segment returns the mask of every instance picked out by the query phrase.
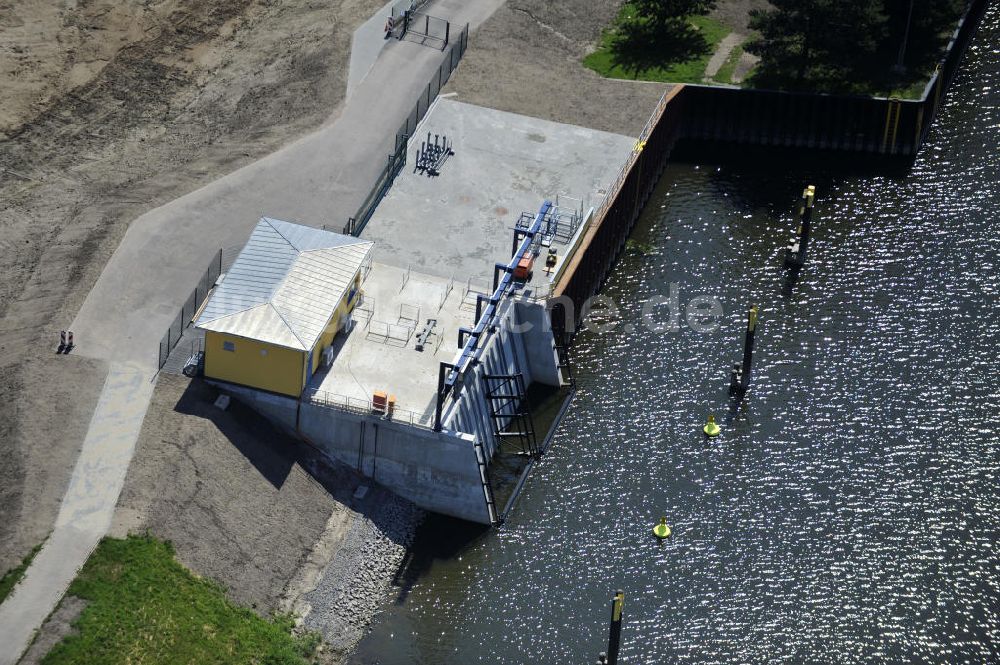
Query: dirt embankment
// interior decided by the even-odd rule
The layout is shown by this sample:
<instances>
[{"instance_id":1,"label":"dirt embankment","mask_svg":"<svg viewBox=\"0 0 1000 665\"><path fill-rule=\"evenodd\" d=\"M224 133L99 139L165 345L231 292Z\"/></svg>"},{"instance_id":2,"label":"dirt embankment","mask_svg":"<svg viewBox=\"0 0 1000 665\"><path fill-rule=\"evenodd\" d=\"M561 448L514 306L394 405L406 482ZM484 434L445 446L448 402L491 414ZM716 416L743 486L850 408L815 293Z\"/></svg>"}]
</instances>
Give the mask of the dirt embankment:
<instances>
[{"instance_id":1,"label":"dirt embankment","mask_svg":"<svg viewBox=\"0 0 1000 665\"><path fill-rule=\"evenodd\" d=\"M444 92L457 92L460 100L501 110L628 135L638 135L659 98L667 88L666 84L605 79L582 65L581 60L592 49L621 6L621 0L571 0L555 3L544 0L508 0L470 39L470 48Z\"/></svg>"},{"instance_id":2,"label":"dirt embankment","mask_svg":"<svg viewBox=\"0 0 1000 665\"><path fill-rule=\"evenodd\" d=\"M126 4L109 0L0 0L0 207L0 539L0 571L13 565L50 530L70 473L104 375L102 364L53 354L58 331L67 327L133 218L276 149L324 123L344 99L352 31L382 4L379 0L343 0L320 4L307 0L169 0Z\"/></svg>"},{"instance_id":3,"label":"dirt embankment","mask_svg":"<svg viewBox=\"0 0 1000 665\"><path fill-rule=\"evenodd\" d=\"M335 661L351 650L386 599L392 580L397 577L422 512L410 503L372 486L361 500L354 497L358 486L369 483L344 465L333 463L308 445L276 429L254 411L234 400L225 412L212 405L219 392L204 383L173 375L161 375L119 500L112 535L149 531L156 537L173 541L179 560L193 570L223 584L230 598L263 614L292 611L305 617L306 626L321 631L327 642L329 659Z\"/></svg>"},{"instance_id":4,"label":"dirt embankment","mask_svg":"<svg viewBox=\"0 0 1000 665\"><path fill-rule=\"evenodd\" d=\"M659 98L670 84L606 79L582 65L581 59L596 48L603 30L608 29L624 0L565 0L561 3L542 0L508 0L470 39L470 47L459 69L443 91L457 93L462 101L507 111L629 135L638 135ZM720 0L710 15L732 30L746 33L750 9L768 7L766 0Z\"/></svg>"}]
</instances>

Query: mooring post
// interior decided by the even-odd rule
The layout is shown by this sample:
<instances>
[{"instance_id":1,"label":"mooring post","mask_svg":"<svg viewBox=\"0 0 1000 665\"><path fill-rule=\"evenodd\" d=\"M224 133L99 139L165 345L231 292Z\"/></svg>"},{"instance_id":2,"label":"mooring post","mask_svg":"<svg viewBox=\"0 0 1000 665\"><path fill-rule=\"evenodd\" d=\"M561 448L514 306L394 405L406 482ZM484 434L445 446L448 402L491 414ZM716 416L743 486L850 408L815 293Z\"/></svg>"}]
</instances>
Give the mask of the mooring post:
<instances>
[{"instance_id":1,"label":"mooring post","mask_svg":"<svg viewBox=\"0 0 1000 665\"><path fill-rule=\"evenodd\" d=\"M753 354L758 310L757 306L753 304L748 313L748 324L745 339L745 345L743 361L741 371L742 386L743 390L748 389L751 372L752 358Z\"/></svg>"},{"instance_id":2,"label":"mooring post","mask_svg":"<svg viewBox=\"0 0 1000 665\"><path fill-rule=\"evenodd\" d=\"M735 365L732 370L731 379L730 392L744 392L748 390L751 373L752 359L755 339L755 335L758 313L758 307L753 304L748 312L748 323L745 338L745 342L743 359L741 365Z\"/></svg>"},{"instance_id":3,"label":"mooring post","mask_svg":"<svg viewBox=\"0 0 1000 665\"><path fill-rule=\"evenodd\" d=\"M608 665L617 665L618 656L621 638L622 618L624 598L624 594L623 590L619 589L612 600L612 614L609 632L609 639L607 657L607 661Z\"/></svg>"},{"instance_id":4,"label":"mooring post","mask_svg":"<svg viewBox=\"0 0 1000 665\"><path fill-rule=\"evenodd\" d=\"M800 267L804 265L811 227L811 219L813 211L815 196L815 186L809 185L803 190L802 199L798 210L799 222L795 235L786 248L785 264L795 267Z\"/></svg>"}]
</instances>

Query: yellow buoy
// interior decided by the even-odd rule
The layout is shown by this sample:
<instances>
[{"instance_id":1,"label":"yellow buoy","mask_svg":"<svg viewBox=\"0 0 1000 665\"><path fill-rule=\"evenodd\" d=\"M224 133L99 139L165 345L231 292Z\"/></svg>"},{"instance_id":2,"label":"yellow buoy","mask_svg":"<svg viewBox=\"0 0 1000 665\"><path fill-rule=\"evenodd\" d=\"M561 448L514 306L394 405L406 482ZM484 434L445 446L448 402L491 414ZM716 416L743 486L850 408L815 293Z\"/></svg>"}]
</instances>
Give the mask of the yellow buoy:
<instances>
[{"instance_id":1,"label":"yellow buoy","mask_svg":"<svg viewBox=\"0 0 1000 665\"><path fill-rule=\"evenodd\" d=\"M714 415L710 414L708 417L707 422L703 429L706 436L712 437L717 436L721 431L720 427L716 424Z\"/></svg>"},{"instance_id":2,"label":"yellow buoy","mask_svg":"<svg viewBox=\"0 0 1000 665\"><path fill-rule=\"evenodd\" d=\"M653 533L657 538L664 539L670 536L672 532L670 528L666 523L666 518L662 517L660 521L657 525L653 527Z\"/></svg>"}]
</instances>

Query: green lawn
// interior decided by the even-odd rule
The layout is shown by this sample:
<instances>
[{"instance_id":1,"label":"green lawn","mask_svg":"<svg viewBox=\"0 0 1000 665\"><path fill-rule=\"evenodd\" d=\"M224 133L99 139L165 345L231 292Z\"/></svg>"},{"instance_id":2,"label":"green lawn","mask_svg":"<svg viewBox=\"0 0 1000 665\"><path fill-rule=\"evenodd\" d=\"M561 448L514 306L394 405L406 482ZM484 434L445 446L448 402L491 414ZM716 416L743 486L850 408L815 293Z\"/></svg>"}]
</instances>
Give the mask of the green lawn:
<instances>
[{"instance_id":1,"label":"green lawn","mask_svg":"<svg viewBox=\"0 0 1000 665\"><path fill-rule=\"evenodd\" d=\"M634 74L627 72L614 64L613 57L610 46L613 35L613 27L603 33L601 44L597 50L583 59L584 65L605 77L635 80L681 83L701 83L708 61L722 39L729 33L729 29L713 19L703 16L694 16L689 20L701 33L709 46L708 53L687 61L675 63L668 67L656 67ZM621 12L630 11L627 3Z\"/></svg>"},{"instance_id":2,"label":"green lawn","mask_svg":"<svg viewBox=\"0 0 1000 665\"><path fill-rule=\"evenodd\" d=\"M46 665L61 664L141 664L304 665L320 641L315 634L297 638L291 635L293 620L289 617L263 619L249 609L238 607L229 602L218 585L195 576L176 561L171 545L148 537L131 536L126 539L104 538L67 592L90 601L74 624L79 632L56 645L42 662Z\"/></svg>"},{"instance_id":3,"label":"green lawn","mask_svg":"<svg viewBox=\"0 0 1000 665\"><path fill-rule=\"evenodd\" d=\"M21 579L34 557L41 548L41 544L34 547L24 558L20 564L3 575L0 579L0 603L6 598Z\"/></svg>"}]
</instances>

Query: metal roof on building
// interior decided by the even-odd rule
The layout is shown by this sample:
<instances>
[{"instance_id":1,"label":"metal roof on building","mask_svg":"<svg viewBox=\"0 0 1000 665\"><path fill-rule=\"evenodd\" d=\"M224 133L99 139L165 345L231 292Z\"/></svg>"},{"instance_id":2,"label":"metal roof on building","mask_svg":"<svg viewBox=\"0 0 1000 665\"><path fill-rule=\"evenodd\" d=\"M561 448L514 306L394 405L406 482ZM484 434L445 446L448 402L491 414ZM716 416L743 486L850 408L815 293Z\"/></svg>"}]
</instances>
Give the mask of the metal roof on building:
<instances>
[{"instance_id":1,"label":"metal roof on building","mask_svg":"<svg viewBox=\"0 0 1000 665\"><path fill-rule=\"evenodd\" d=\"M361 266L368 260L373 242L265 217L261 219L221 284L214 289L195 325L202 329L231 334L298 350L310 350L326 327Z\"/></svg>"}]
</instances>

